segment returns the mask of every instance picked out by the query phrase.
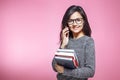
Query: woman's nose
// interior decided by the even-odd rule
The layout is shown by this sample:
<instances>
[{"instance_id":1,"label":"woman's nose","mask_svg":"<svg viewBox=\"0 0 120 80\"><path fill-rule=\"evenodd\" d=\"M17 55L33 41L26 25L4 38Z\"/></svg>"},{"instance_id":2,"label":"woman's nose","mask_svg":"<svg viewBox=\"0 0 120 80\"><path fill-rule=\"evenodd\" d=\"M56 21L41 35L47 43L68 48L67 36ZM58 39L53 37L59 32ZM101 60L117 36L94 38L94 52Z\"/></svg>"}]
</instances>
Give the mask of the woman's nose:
<instances>
[{"instance_id":1,"label":"woman's nose","mask_svg":"<svg viewBox=\"0 0 120 80\"><path fill-rule=\"evenodd\" d=\"M74 19L73 24L73 25L77 25L76 21Z\"/></svg>"}]
</instances>

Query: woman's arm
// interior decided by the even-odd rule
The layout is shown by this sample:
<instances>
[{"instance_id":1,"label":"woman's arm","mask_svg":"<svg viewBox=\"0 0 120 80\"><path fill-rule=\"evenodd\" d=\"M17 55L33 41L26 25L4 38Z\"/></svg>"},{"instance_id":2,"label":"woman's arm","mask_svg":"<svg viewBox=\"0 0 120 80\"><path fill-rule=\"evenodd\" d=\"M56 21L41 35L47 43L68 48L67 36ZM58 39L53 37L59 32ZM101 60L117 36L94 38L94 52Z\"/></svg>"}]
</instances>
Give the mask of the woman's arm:
<instances>
[{"instance_id":1,"label":"woman's arm","mask_svg":"<svg viewBox=\"0 0 120 80\"><path fill-rule=\"evenodd\" d=\"M52 67L55 72L57 72L55 68L56 63L57 64L54 58L53 57L52 63Z\"/></svg>"},{"instance_id":2,"label":"woman's arm","mask_svg":"<svg viewBox=\"0 0 120 80\"><path fill-rule=\"evenodd\" d=\"M63 75L71 76L79 78L86 78L93 77L95 72L95 51L94 42L92 38L89 38L86 42L85 56L85 60L84 67L79 68L75 69L70 70L72 69L68 69L64 68L64 72Z\"/></svg>"}]
</instances>

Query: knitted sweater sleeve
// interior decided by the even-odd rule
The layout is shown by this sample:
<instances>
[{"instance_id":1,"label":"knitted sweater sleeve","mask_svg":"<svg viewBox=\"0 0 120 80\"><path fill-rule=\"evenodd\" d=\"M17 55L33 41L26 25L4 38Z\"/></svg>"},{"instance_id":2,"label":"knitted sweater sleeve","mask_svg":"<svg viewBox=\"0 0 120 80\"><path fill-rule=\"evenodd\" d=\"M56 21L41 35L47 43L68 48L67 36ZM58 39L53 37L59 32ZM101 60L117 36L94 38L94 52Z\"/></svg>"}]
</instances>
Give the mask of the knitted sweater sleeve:
<instances>
[{"instance_id":1,"label":"knitted sweater sleeve","mask_svg":"<svg viewBox=\"0 0 120 80\"><path fill-rule=\"evenodd\" d=\"M57 64L54 58L53 57L52 63L52 67L55 72L57 72L55 68L55 64Z\"/></svg>"},{"instance_id":2,"label":"knitted sweater sleeve","mask_svg":"<svg viewBox=\"0 0 120 80\"><path fill-rule=\"evenodd\" d=\"M86 78L93 77L95 72L95 54L94 41L92 38L90 38L87 40L86 41L85 48L86 46L85 51L85 60L84 67L82 67L74 69L70 69L64 68L64 72L63 75L72 76L78 78Z\"/></svg>"}]
</instances>

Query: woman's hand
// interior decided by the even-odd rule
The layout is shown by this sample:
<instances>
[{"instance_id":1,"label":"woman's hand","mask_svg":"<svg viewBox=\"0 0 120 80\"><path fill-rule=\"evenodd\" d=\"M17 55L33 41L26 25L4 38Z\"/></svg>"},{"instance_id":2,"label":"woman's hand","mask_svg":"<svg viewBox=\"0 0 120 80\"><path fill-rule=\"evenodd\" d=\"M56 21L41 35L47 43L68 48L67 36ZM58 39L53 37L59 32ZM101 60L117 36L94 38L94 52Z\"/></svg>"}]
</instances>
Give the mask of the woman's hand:
<instances>
[{"instance_id":1,"label":"woman's hand","mask_svg":"<svg viewBox=\"0 0 120 80\"><path fill-rule=\"evenodd\" d=\"M55 64L55 68L58 73L64 73L64 67L57 64Z\"/></svg>"},{"instance_id":2,"label":"woman's hand","mask_svg":"<svg viewBox=\"0 0 120 80\"><path fill-rule=\"evenodd\" d=\"M69 38L69 28L67 27L65 27L62 32L62 41L61 48L66 48L64 47L68 44Z\"/></svg>"}]
</instances>

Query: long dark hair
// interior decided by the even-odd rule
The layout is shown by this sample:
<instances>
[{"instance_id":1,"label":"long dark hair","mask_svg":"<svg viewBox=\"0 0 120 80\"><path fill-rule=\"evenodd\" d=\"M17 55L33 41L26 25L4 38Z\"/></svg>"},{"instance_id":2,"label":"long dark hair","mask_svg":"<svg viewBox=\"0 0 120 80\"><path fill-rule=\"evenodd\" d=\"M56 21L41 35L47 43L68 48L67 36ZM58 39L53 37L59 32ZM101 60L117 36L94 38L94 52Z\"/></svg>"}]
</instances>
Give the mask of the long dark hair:
<instances>
[{"instance_id":1,"label":"long dark hair","mask_svg":"<svg viewBox=\"0 0 120 80\"><path fill-rule=\"evenodd\" d=\"M84 10L81 6L73 5L69 7L66 11L63 17L61 25L60 39L60 43L62 40L62 31L67 25L68 27L68 23L67 23L70 17L73 13L77 11L78 12L80 13L83 18L84 22L82 31L83 31L84 34L90 37L91 37L91 29L88 21L87 16ZM71 30L69 33L69 37L73 37Z\"/></svg>"}]
</instances>

